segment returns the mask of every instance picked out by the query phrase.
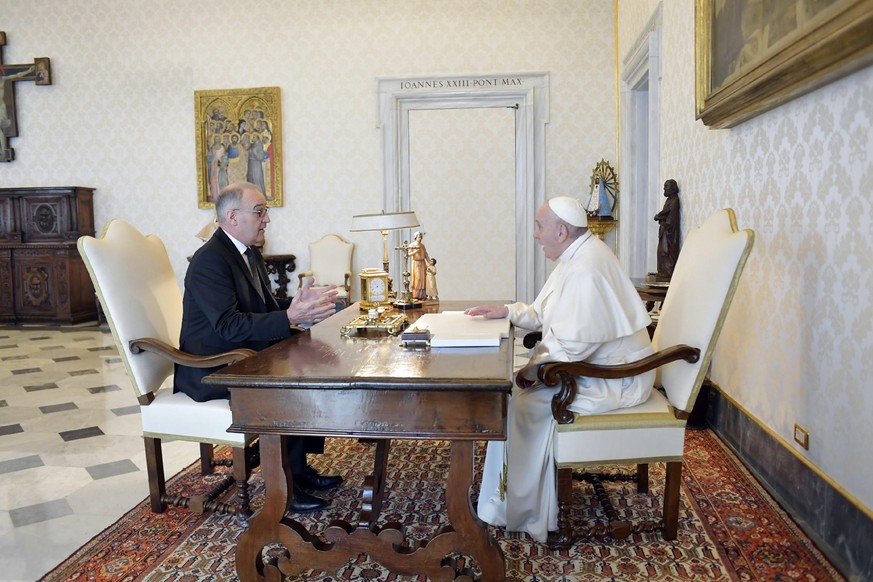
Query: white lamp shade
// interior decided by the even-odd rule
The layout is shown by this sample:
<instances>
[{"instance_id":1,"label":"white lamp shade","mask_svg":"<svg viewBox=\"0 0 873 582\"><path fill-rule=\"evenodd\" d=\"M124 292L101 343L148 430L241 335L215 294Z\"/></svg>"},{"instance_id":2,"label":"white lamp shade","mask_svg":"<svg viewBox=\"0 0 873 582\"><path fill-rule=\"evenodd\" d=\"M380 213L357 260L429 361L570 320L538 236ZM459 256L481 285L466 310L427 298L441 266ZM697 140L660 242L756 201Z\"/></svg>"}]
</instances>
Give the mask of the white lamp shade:
<instances>
[{"instance_id":1,"label":"white lamp shade","mask_svg":"<svg viewBox=\"0 0 873 582\"><path fill-rule=\"evenodd\" d=\"M350 232L367 231L383 231L414 227L419 226L419 221L413 211L402 212L370 214L354 215Z\"/></svg>"}]
</instances>

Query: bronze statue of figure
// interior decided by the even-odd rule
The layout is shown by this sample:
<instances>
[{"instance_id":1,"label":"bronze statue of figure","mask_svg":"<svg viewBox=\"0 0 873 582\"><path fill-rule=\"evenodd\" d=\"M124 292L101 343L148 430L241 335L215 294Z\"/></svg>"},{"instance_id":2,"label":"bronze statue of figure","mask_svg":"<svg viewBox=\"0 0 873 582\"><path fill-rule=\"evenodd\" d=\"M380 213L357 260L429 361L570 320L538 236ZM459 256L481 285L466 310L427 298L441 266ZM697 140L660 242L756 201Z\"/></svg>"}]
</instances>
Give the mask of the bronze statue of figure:
<instances>
[{"instance_id":1,"label":"bronze statue of figure","mask_svg":"<svg viewBox=\"0 0 873 582\"><path fill-rule=\"evenodd\" d=\"M677 183L674 179L667 179L664 184L664 195L666 199L662 210L653 217L660 225L657 253L657 276L667 278L671 277L677 261L680 249L680 210L679 189Z\"/></svg>"}]
</instances>

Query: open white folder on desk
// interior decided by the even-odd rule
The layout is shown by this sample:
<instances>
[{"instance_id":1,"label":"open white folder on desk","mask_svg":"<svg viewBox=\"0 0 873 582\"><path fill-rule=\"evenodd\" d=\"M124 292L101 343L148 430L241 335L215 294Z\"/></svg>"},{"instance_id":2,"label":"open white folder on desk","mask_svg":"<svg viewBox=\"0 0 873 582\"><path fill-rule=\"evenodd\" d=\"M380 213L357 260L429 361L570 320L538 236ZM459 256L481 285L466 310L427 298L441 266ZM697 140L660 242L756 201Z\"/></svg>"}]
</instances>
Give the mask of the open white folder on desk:
<instances>
[{"instance_id":1,"label":"open white folder on desk","mask_svg":"<svg viewBox=\"0 0 873 582\"><path fill-rule=\"evenodd\" d=\"M448 311L436 314L426 314L420 317L412 326L421 329L427 329L431 332L430 347L495 347L500 345L501 338L505 338L509 336L510 323L508 319L486 319L480 316L474 317L469 316L460 311Z\"/></svg>"}]
</instances>

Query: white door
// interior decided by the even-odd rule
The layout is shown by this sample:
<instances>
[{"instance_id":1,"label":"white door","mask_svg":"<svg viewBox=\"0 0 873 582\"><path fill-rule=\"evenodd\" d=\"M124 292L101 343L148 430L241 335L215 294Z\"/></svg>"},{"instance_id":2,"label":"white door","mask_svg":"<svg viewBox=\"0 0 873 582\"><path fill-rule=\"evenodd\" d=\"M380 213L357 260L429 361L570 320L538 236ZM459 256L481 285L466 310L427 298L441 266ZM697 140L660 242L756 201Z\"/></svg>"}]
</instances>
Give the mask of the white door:
<instances>
[{"instance_id":1,"label":"white door","mask_svg":"<svg viewBox=\"0 0 873 582\"><path fill-rule=\"evenodd\" d=\"M441 299L508 301L516 297L516 216L515 109L506 107L421 110L409 111L409 176L410 206L416 213L429 255L437 260L437 283Z\"/></svg>"}]
</instances>

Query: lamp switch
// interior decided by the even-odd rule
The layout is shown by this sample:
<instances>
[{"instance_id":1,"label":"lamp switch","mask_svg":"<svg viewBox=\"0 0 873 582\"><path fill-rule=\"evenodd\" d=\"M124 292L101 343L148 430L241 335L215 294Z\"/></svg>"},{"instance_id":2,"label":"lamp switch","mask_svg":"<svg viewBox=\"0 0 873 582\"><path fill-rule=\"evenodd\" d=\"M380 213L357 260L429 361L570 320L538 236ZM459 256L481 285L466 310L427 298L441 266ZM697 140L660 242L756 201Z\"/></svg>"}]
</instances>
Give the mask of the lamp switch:
<instances>
[{"instance_id":1,"label":"lamp switch","mask_svg":"<svg viewBox=\"0 0 873 582\"><path fill-rule=\"evenodd\" d=\"M804 428L800 425L795 423L794 428L794 439L803 449L808 450L809 448L809 432Z\"/></svg>"}]
</instances>

